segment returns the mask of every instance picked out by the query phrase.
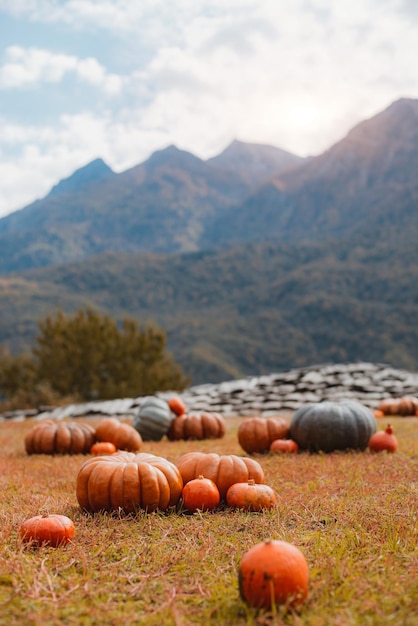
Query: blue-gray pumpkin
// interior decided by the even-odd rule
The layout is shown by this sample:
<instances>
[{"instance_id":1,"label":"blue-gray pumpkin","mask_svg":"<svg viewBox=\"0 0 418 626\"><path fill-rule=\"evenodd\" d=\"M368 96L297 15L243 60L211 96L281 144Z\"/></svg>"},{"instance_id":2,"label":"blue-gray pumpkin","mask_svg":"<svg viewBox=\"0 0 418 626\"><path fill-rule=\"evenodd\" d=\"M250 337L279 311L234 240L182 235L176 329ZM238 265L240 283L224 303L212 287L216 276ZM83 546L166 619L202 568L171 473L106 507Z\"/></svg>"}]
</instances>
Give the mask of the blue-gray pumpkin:
<instances>
[{"instance_id":1,"label":"blue-gray pumpkin","mask_svg":"<svg viewBox=\"0 0 418 626\"><path fill-rule=\"evenodd\" d=\"M338 403L329 401L317 403L307 403L296 410L291 419L289 437L298 443L300 450L331 452L337 450L366 450L371 435L376 431L376 421L372 412L366 407L358 402L346 400Z\"/></svg>"},{"instance_id":2,"label":"blue-gray pumpkin","mask_svg":"<svg viewBox=\"0 0 418 626\"><path fill-rule=\"evenodd\" d=\"M140 434L144 441L159 441L168 431L172 421L176 416L170 409L167 401L161 398L154 396L144 398L133 420L132 425Z\"/></svg>"}]
</instances>

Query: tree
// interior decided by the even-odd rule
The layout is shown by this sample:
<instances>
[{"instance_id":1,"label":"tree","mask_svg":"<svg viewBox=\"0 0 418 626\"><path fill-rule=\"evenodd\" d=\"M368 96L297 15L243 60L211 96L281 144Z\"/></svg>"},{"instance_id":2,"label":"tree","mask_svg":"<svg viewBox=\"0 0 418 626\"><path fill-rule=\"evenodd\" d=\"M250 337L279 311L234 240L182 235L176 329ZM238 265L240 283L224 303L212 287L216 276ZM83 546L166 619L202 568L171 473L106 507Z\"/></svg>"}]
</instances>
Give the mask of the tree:
<instances>
[{"instance_id":1,"label":"tree","mask_svg":"<svg viewBox=\"0 0 418 626\"><path fill-rule=\"evenodd\" d=\"M65 315L61 310L54 316L48 316L39 323L39 333L35 340L36 344L32 349L36 378L38 382L48 382L52 389L63 395L69 395L84 400L107 399L145 395L164 390L183 390L190 381L183 376L182 369L166 351L166 337L165 332L152 324L140 330L136 319L124 318L121 329L114 319L89 308L79 310L73 315Z\"/></svg>"},{"instance_id":2,"label":"tree","mask_svg":"<svg viewBox=\"0 0 418 626\"><path fill-rule=\"evenodd\" d=\"M6 349L0 346L0 395L4 398L9 398L14 396L22 389L33 387L34 381L34 375L32 361L29 355L12 356Z\"/></svg>"}]
</instances>

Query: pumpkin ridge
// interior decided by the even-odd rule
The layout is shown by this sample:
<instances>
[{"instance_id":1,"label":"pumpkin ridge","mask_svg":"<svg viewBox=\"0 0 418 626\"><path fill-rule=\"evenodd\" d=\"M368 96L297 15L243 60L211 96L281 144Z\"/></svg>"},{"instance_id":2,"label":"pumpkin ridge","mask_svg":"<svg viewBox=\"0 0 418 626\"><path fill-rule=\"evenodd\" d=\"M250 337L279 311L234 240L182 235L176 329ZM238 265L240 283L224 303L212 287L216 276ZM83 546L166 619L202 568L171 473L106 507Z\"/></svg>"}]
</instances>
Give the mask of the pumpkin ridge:
<instances>
[{"instance_id":1,"label":"pumpkin ridge","mask_svg":"<svg viewBox=\"0 0 418 626\"><path fill-rule=\"evenodd\" d=\"M82 445L82 432L70 425L66 429L61 432L61 436L65 434L69 436L69 439L67 444L68 448L68 452L72 454L80 452L80 445Z\"/></svg>"},{"instance_id":2,"label":"pumpkin ridge","mask_svg":"<svg viewBox=\"0 0 418 626\"><path fill-rule=\"evenodd\" d=\"M54 447L53 449L55 431L52 429L52 424L44 428L39 428L39 440L40 446L35 447L35 452L43 452L45 446L48 453L53 453ZM49 445L52 448L48 448Z\"/></svg>"},{"instance_id":3,"label":"pumpkin ridge","mask_svg":"<svg viewBox=\"0 0 418 626\"><path fill-rule=\"evenodd\" d=\"M138 472L139 484L141 485L142 495L141 505L148 511L153 511L159 507L160 495L160 487L157 475L157 469L150 463L142 462L138 464Z\"/></svg>"},{"instance_id":4,"label":"pumpkin ridge","mask_svg":"<svg viewBox=\"0 0 418 626\"><path fill-rule=\"evenodd\" d=\"M165 510L169 507L171 498L171 492L169 483L166 475L161 468L156 468L157 472L157 477L159 485L159 508Z\"/></svg>"},{"instance_id":5,"label":"pumpkin ridge","mask_svg":"<svg viewBox=\"0 0 418 626\"><path fill-rule=\"evenodd\" d=\"M222 498L225 496L227 489L230 485L233 478L236 474L236 465L231 455L224 455L219 458L217 466L217 474L216 481L214 481L218 487L220 493ZM221 482L221 478L223 479Z\"/></svg>"},{"instance_id":6,"label":"pumpkin ridge","mask_svg":"<svg viewBox=\"0 0 418 626\"><path fill-rule=\"evenodd\" d=\"M109 500L112 510L119 507L121 501L123 503L123 492L124 480L123 476L124 472L124 465L118 462L114 464L114 467L109 470L110 472L108 483Z\"/></svg>"},{"instance_id":7,"label":"pumpkin ridge","mask_svg":"<svg viewBox=\"0 0 418 626\"><path fill-rule=\"evenodd\" d=\"M56 450L57 443L58 429L58 425L54 430L53 434L52 443L52 450Z\"/></svg>"},{"instance_id":8,"label":"pumpkin ridge","mask_svg":"<svg viewBox=\"0 0 418 626\"><path fill-rule=\"evenodd\" d=\"M89 501L92 511L105 510L109 510L109 494L107 486L107 482L103 485L104 482L103 477L104 475L103 470L100 466L100 462L97 462L93 467L88 481L94 483L94 490L89 489ZM94 496L100 496L97 498Z\"/></svg>"}]
</instances>

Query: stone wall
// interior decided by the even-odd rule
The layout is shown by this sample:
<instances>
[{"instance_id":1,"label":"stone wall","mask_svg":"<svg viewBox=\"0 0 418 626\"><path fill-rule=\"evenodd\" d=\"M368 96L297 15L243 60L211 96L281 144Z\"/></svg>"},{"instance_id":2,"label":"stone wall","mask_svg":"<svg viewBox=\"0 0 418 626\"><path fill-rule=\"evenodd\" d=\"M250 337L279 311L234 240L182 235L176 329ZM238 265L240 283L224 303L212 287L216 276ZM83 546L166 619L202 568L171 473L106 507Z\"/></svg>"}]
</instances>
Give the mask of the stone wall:
<instances>
[{"instance_id":1,"label":"stone wall","mask_svg":"<svg viewBox=\"0 0 418 626\"><path fill-rule=\"evenodd\" d=\"M348 399L356 400L371 408L376 408L382 399L401 397L407 395L418 396L418 374L393 368L388 365L363 362L359 363L319 365L307 368L294 369L268 375L229 381L218 384L208 384L192 387L180 394L189 412L206 411L221 412L225 417L242 416L271 416L281 412L292 412L304 403L328 400L337 401ZM68 405L56 408L52 407L29 411L16 411L3 414L0 419L58 419L78 417L89 415L105 415L132 416L137 410L144 398L139 397L100 402ZM157 395L166 398L174 394L162 393Z\"/></svg>"}]
</instances>

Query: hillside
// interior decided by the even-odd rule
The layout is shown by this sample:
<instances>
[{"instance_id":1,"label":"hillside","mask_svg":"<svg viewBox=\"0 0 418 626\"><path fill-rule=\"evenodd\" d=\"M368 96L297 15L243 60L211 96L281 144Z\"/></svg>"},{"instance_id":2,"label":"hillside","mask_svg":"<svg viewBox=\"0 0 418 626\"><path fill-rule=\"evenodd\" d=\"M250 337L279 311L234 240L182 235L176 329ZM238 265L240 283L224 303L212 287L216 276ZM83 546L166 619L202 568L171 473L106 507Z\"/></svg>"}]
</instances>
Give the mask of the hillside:
<instances>
[{"instance_id":1,"label":"hillside","mask_svg":"<svg viewBox=\"0 0 418 626\"><path fill-rule=\"evenodd\" d=\"M366 359L412 370L418 369L418 329L416 323L416 307L418 300L418 265L412 265L407 273L404 268L415 252L415 243L402 249L402 236L396 240L376 242L372 248L366 240L355 245L350 240L317 244L248 244L218 252L212 251L166 256L106 253L85 261L31 271L0 279L0 342L18 352L31 342L36 331L38 319L58 307L70 312L81 306L92 305L120 319L129 313L143 322L153 319L167 330L169 347L194 384L224 380L324 362L346 362Z\"/></svg>"}]
</instances>

